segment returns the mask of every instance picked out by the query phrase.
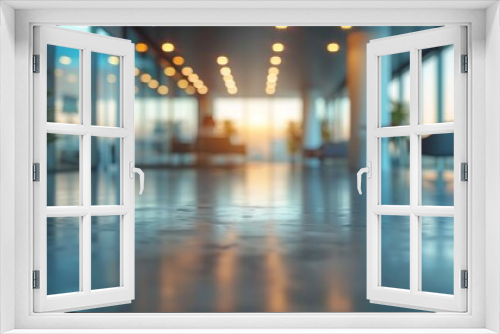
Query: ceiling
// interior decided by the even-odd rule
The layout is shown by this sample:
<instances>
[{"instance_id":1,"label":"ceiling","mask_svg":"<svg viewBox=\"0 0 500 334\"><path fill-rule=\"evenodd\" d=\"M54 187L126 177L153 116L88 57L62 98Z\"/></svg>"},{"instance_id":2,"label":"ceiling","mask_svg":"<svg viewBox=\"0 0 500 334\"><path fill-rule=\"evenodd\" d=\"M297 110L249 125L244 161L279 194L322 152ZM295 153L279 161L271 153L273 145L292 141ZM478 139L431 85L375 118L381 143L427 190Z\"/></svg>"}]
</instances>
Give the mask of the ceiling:
<instances>
[{"instance_id":1,"label":"ceiling","mask_svg":"<svg viewBox=\"0 0 500 334\"><path fill-rule=\"evenodd\" d=\"M351 34L364 34L369 38L379 38L429 28L425 27L353 27L345 31L339 27L289 27L285 30L278 30L273 27L134 27L144 39L159 49L164 42L175 44L175 52L166 54L162 52L158 54L171 59L175 54L185 58L186 62L184 66L191 66L209 88L211 94L217 96L229 96L219 71L221 66L217 64L217 57L223 55L229 57L229 64L238 89L238 96L255 97L266 96L266 82L271 56L278 55L282 58L276 92L276 96L300 96L305 92L314 92L323 96L331 96L345 85L346 58L349 53L347 40ZM326 46L332 42L339 43L340 51L333 53L327 52ZM280 53L272 52L272 45L278 42L285 46L285 50Z\"/></svg>"}]
</instances>

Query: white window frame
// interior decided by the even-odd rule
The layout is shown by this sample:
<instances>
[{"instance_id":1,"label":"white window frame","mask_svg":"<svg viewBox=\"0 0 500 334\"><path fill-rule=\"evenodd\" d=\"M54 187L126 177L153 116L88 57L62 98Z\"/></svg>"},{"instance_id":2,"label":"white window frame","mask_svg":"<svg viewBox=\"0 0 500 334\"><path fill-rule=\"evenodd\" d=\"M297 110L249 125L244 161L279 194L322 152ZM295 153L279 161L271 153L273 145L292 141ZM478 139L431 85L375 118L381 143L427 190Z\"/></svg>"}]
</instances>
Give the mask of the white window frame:
<instances>
[{"instance_id":1,"label":"white window frame","mask_svg":"<svg viewBox=\"0 0 500 334\"><path fill-rule=\"evenodd\" d=\"M500 120L497 112L500 108L499 92L493 89L500 89L500 40L498 7L496 2L488 11L471 1L466 2L463 9L450 9L452 2L434 2L431 9L411 4L405 9L388 9L387 2L370 2L370 7L361 2L338 1L331 9L328 5L303 2L287 3L269 2L223 9L215 2L204 2L203 8L172 2L170 8L142 10L118 8L125 2L110 5L113 9L105 10L96 8L106 2L78 2L74 6L87 9L41 10L42 6L50 6L49 2L39 1L34 4L38 9L18 10L13 20L8 4L2 4L2 20L8 14L0 33L9 36L15 25L15 52L2 49L1 70L15 65L15 96L9 96L2 89L14 79L1 77L2 90L0 131L11 125L15 130L15 145L12 145L12 131L0 132L1 155L0 183L9 177L2 173L15 171L15 183L7 181L7 188L0 187L0 199L15 193L15 231L4 220L12 216L12 212L1 213L0 281L2 329L16 329L16 333L27 333L24 329L60 329L61 333L69 333L77 329L86 329L93 333L105 332L105 329L129 329L128 333L144 333L146 329L170 329L170 333L180 328L189 328L194 332L245 332L279 332L314 332L318 333L339 332L344 328L357 328L364 333L377 332L377 328L387 328L381 332L417 332L411 328L418 328L420 332L451 332L446 329L461 329L467 333L487 333L500 330L499 230L496 223L500 216L499 197L496 193L486 196L486 191L500 190L500 175L497 171L500 153L495 150L500 144L500 137L496 134ZM468 53L470 57L468 83L468 118L470 175L468 213L469 226L468 255L469 281L467 313L405 314L346 313L212 314L34 314L31 284L32 255L32 184L30 179L32 150L32 88L31 63L33 26L38 24L143 26L152 25L301 25L336 26L349 24L372 26L380 25L433 26L457 24L468 26ZM492 142L486 141L486 131L493 133ZM4 106L15 107L15 119L11 110L5 111ZM15 157L15 162L4 162L4 158ZM491 172L486 183L485 168ZM71 6L68 0L59 6ZM14 293L9 292L15 280ZM435 9L437 3L444 9ZM15 261L9 259L14 253ZM485 64L490 67L486 73ZM148 6L148 0L142 6Z\"/></svg>"}]
</instances>

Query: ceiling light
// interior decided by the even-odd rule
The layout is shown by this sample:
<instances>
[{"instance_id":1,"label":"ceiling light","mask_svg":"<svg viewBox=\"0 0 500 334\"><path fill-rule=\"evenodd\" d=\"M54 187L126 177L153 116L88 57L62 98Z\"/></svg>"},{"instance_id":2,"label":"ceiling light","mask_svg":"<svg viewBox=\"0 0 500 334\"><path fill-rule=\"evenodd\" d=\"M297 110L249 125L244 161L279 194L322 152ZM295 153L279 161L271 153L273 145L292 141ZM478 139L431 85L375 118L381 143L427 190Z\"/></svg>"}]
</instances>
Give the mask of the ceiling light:
<instances>
[{"instance_id":1,"label":"ceiling light","mask_svg":"<svg viewBox=\"0 0 500 334\"><path fill-rule=\"evenodd\" d=\"M120 61L119 57L115 56L109 56L108 59L108 63L112 65L119 65Z\"/></svg>"},{"instance_id":2,"label":"ceiling light","mask_svg":"<svg viewBox=\"0 0 500 334\"><path fill-rule=\"evenodd\" d=\"M182 79L178 81L177 84L179 88L184 89L189 85L188 81L184 79Z\"/></svg>"},{"instance_id":3,"label":"ceiling light","mask_svg":"<svg viewBox=\"0 0 500 334\"><path fill-rule=\"evenodd\" d=\"M136 51L142 53L147 52L148 50L148 45L145 43L144 43L140 42L142 43L137 43L136 46Z\"/></svg>"},{"instance_id":4,"label":"ceiling light","mask_svg":"<svg viewBox=\"0 0 500 334\"><path fill-rule=\"evenodd\" d=\"M219 56L217 59L217 63L220 65L227 65L229 61L227 57L225 56Z\"/></svg>"},{"instance_id":5,"label":"ceiling light","mask_svg":"<svg viewBox=\"0 0 500 334\"><path fill-rule=\"evenodd\" d=\"M193 73L188 76L188 80L193 83L199 80L199 76L196 74Z\"/></svg>"},{"instance_id":6,"label":"ceiling light","mask_svg":"<svg viewBox=\"0 0 500 334\"><path fill-rule=\"evenodd\" d=\"M108 74L107 79L108 83L115 83L116 81L116 75L112 74Z\"/></svg>"},{"instance_id":7,"label":"ceiling light","mask_svg":"<svg viewBox=\"0 0 500 334\"><path fill-rule=\"evenodd\" d=\"M275 67L270 67L268 71L268 73L272 75L276 75L276 77L279 73L279 68Z\"/></svg>"},{"instance_id":8,"label":"ceiling light","mask_svg":"<svg viewBox=\"0 0 500 334\"><path fill-rule=\"evenodd\" d=\"M281 58L278 56L274 56L270 58L270 63L273 65L280 65L281 63Z\"/></svg>"},{"instance_id":9,"label":"ceiling light","mask_svg":"<svg viewBox=\"0 0 500 334\"><path fill-rule=\"evenodd\" d=\"M275 88L269 87L266 88L266 92L268 95L272 95L275 94L275 90L276 92Z\"/></svg>"},{"instance_id":10,"label":"ceiling light","mask_svg":"<svg viewBox=\"0 0 500 334\"><path fill-rule=\"evenodd\" d=\"M159 84L160 83L156 80L151 80L148 84L149 88L154 89L158 88Z\"/></svg>"},{"instance_id":11,"label":"ceiling light","mask_svg":"<svg viewBox=\"0 0 500 334\"><path fill-rule=\"evenodd\" d=\"M275 26L276 29L281 30L285 30L289 27L287 26Z\"/></svg>"},{"instance_id":12,"label":"ceiling light","mask_svg":"<svg viewBox=\"0 0 500 334\"><path fill-rule=\"evenodd\" d=\"M341 29L346 30L350 29L353 27L351 26L341 26Z\"/></svg>"},{"instance_id":13,"label":"ceiling light","mask_svg":"<svg viewBox=\"0 0 500 334\"><path fill-rule=\"evenodd\" d=\"M164 43L162 46L162 50L165 52L173 52L175 50L175 46L171 43Z\"/></svg>"},{"instance_id":14,"label":"ceiling light","mask_svg":"<svg viewBox=\"0 0 500 334\"><path fill-rule=\"evenodd\" d=\"M71 64L72 61L70 57L66 56L62 56L59 58L59 62L64 65L68 65Z\"/></svg>"},{"instance_id":15,"label":"ceiling light","mask_svg":"<svg viewBox=\"0 0 500 334\"><path fill-rule=\"evenodd\" d=\"M198 88L198 92L199 94L203 95L207 93L208 93L208 88L205 86L200 87Z\"/></svg>"},{"instance_id":16,"label":"ceiling light","mask_svg":"<svg viewBox=\"0 0 500 334\"><path fill-rule=\"evenodd\" d=\"M176 69L174 67L170 66L164 69L164 74L167 76L171 77L175 75L176 73Z\"/></svg>"},{"instance_id":17,"label":"ceiling light","mask_svg":"<svg viewBox=\"0 0 500 334\"><path fill-rule=\"evenodd\" d=\"M332 53L334 52L338 52L340 49L340 47L338 43L331 43L327 45L327 51Z\"/></svg>"},{"instance_id":18,"label":"ceiling light","mask_svg":"<svg viewBox=\"0 0 500 334\"><path fill-rule=\"evenodd\" d=\"M267 77L267 81L270 82L277 82L278 78L276 75L269 74Z\"/></svg>"},{"instance_id":19,"label":"ceiling light","mask_svg":"<svg viewBox=\"0 0 500 334\"><path fill-rule=\"evenodd\" d=\"M164 85L162 85L158 87L157 92L161 95L167 95L169 91L168 87Z\"/></svg>"},{"instance_id":20,"label":"ceiling light","mask_svg":"<svg viewBox=\"0 0 500 334\"><path fill-rule=\"evenodd\" d=\"M228 67L222 67L220 70L220 74L224 76L232 74L231 73L231 69Z\"/></svg>"},{"instance_id":21,"label":"ceiling light","mask_svg":"<svg viewBox=\"0 0 500 334\"><path fill-rule=\"evenodd\" d=\"M174 64L179 66L183 65L185 61L183 57L179 56L177 56L172 59L172 60Z\"/></svg>"},{"instance_id":22,"label":"ceiling light","mask_svg":"<svg viewBox=\"0 0 500 334\"><path fill-rule=\"evenodd\" d=\"M181 72L184 76L188 76L193 73L193 69L190 67L186 67L182 68Z\"/></svg>"},{"instance_id":23,"label":"ceiling light","mask_svg":"<svg viewBox=\"0 0 500 334\"><path fill-rule=\"evenodd\" d=\"M275 52L280 52L284 51L285 48L283 44L281 43L275 43L274 45L273 43L272 50Z\"/></svg>"},{"instance_id":24,"label":"ceiling light","mask_svg":"<svg viewBox=\"0 0 500 334\"><path fill-rule=\"evenodd\" d=\"M144 83L146 83L150 81L152 76L147 73L143 73L140 77L140 81Z\"/></svg>"}]
</instances>

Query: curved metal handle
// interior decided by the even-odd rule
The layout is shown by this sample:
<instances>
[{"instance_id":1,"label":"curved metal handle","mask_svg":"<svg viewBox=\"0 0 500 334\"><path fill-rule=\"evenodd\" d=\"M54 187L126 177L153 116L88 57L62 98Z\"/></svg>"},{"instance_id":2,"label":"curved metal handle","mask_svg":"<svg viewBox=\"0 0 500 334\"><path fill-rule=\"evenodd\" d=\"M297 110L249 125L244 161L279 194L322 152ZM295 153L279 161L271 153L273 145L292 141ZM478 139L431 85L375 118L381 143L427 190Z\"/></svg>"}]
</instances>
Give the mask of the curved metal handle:
<instances>
[{"instance_id":1,"label":"curved metal handle","mask_svg":"<svg viewBox=\"0 0 500 334\"><path fill-rule=\"evenodd\" d=\"M361 187L362 179L361 181L362 174L367 173L367 177L370 178L371 178L371 162L368 162L368 166L364 168L361 168L357 173L357 189L360 195L361 193L362 195Z\"/></svg>"},{"instance_id":2,"label":"curved metal handle","mask_svg":"<svg viewBox=\"0 0 500 334\"><path fill-rule=\"evenodd\" d=\"M134 179L136 173L139 174L139 178L140 186L139 195L142 195L144 188L144 180L145 176L143 171L139 168L134 167L134 162L130 162L129 165L129 177L132 179Z\"/></svg>"}]
</instances>

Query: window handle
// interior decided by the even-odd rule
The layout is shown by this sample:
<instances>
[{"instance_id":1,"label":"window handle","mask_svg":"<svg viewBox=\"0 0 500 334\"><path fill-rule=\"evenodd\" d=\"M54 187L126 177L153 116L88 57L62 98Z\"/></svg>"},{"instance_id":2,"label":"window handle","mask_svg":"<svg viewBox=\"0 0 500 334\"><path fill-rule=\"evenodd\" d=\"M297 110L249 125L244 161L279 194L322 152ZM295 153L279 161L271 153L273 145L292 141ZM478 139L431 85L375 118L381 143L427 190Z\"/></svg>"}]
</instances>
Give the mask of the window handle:
<instances>
[{"instance_id":1,"label":"window handle","mask_svg":"<svg viewBox=\"0 0 500 334\"><path fill-rule=\"evenodd\" d=\"M364 173L367 173L367 178L371 178L372 174L371 173L371 162L368 162L367 164L368 166L364 168L361 168L357 173L357 189L360 195L361 193L362 195L361 186L362 182L362 178L361 178Z\"/></svg>"},{"instance_id":2,"label":"window handle","mask_svg":"<svg viewBox=\"0 0 500 334\"><path fill-rule=\"evenodd\" d=\"M139 194L140 195L142 195L144 188L144 172L139 168L134 167L134 162L131 161L129 164L129 177L132 179L134 179L135 175L135 173L139 174L140 187Z\"/></svg>"}]
</instances>

